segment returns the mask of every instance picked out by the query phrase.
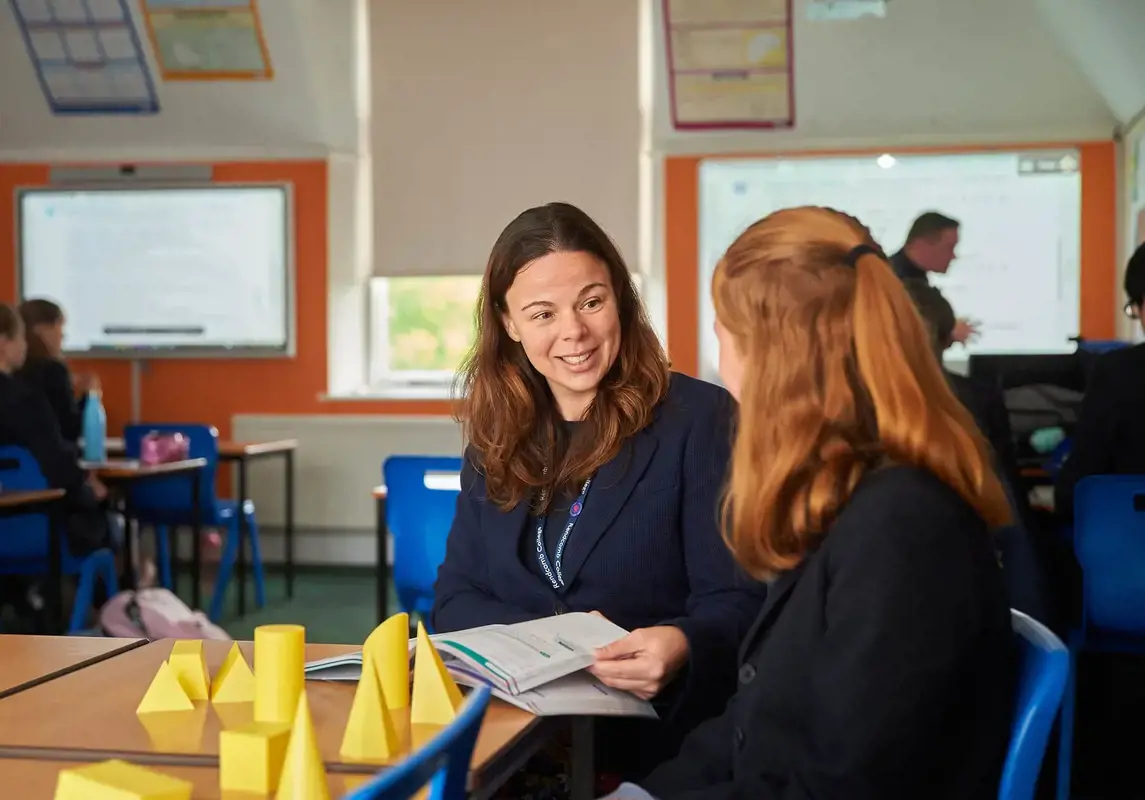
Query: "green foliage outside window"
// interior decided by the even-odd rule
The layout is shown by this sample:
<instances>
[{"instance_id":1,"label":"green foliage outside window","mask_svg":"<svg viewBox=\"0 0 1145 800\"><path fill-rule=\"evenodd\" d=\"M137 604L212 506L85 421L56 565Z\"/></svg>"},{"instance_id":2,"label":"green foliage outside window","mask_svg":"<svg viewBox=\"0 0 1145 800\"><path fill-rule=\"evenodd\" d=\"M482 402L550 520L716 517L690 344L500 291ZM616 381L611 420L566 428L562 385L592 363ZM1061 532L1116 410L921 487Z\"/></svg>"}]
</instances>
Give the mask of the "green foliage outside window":
<instances>
[{"instance_id":1,"label":"green foliage outside window","mask_svg":"<svg viewBox=\"0 0 1145 800\"><path fill-rule=\"evenodd\" d=\"M403 277L388 279L388 297L389 369L393 371L438 371L455 372L472 345L475 334L475 308L481 284L481 276Z\"/></svg>"}]
</instances>

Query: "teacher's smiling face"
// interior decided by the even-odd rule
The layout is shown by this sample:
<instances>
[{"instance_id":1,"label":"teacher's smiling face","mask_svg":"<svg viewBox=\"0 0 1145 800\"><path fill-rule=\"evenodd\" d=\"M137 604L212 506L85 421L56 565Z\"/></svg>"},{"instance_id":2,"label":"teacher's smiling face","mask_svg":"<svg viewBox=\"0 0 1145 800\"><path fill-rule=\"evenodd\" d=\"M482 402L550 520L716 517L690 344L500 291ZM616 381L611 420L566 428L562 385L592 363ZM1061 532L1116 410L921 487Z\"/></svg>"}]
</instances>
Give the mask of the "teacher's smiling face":
<instances>
[{"instance_id":1,"label":"teacher's smiling face","mask_svg":"<svg viewBox=\"0 0 1145 800\"><path fill-rule=\"evenodd\" d=\"M599 384L614 364L619 351L621 330L618 306L607 266L593 255L583 252L554 252L536 259L520 269L506 293L503 322L510 337L521 345L530 363L546 380L563 417L569 420L581 420L595 395Z\"/></svg>"}]
</instances>

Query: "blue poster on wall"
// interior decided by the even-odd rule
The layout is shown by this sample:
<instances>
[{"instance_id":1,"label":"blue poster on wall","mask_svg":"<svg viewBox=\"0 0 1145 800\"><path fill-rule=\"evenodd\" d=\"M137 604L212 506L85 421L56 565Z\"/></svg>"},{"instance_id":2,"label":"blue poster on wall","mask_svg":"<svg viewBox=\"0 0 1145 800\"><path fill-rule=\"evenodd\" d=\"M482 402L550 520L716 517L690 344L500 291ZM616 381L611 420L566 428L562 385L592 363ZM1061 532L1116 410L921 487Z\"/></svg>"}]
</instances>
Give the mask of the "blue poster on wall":
<instances>
[{"instance_id":1,"label":"blue poster on wall","mask_svg":"<svg viewBox=\"0 0 1145 800\"><path fill-rule=\"evenodd\" d=\"M63 115L90 114L154 114L160 110L154 81L135 26L125 0L10 0L41 87L53 113Z\"/></svg>"}]
</instances>

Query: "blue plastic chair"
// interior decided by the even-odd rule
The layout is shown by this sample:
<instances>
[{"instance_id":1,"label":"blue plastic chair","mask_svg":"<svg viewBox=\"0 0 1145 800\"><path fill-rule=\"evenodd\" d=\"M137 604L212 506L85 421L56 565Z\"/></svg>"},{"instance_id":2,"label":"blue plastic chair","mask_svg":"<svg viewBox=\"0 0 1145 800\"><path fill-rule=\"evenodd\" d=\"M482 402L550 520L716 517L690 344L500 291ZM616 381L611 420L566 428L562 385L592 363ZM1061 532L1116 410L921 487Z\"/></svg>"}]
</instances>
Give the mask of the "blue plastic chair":
<instances>
[{"instance_id":1,"label":"blue plastic chair","mask_svg":"<svg viewBox=\"0 0 1145 800\"><path fill-rule=\"evenodd\" d=\"M38 512L0 519L0 575L44 575L50 573L49 546L52 521L47 513ZM93 604L96 582L102 579L108 598L119 592L114 553L108 549L100 549L82 558L73 557L62 532L56 532L61 538L61 573L66 576L78 575L79 579L67 633L76 633L85 629L87 615ZM0 446L0 483L8 490L36 491L50 488L38 464L28 451L20 447Z\"/></svg>"},{"instance_id":2,"label":"blue plastic chair","mask_svg":"<svg viewBox=\"0 0 1145 800\"><path fill-rule=\"evenodd\" d=\"M427 619L432 611L434 595L433 590L438 568L444 559L447 538L453 521L459 489L459 474L462 468L462 459L457 457L399 455L388 458L383 465L383 481L387 488L386 523L394 543L393 580L399 602L403 610Z\"/></svg>"},{"instance_id":3,"label":"blue plastic chair","mask_svg":"<svg viewBox=\"0 0 1145 800\"><path fill-rule=\"evenodd\" d=\"M1000 800L1033 800L1049 737L1060 707L1070 668L1068 652L1064 644L1045 626L1019 611L1011 610L1012 626L1020 648L1018 695L1011 739L1005 762L998 796Z\"/></svg>"},{"instance_id":4,"label":"blue plastic chair","mask_svg":"<svg viewBox=\"0 0 1145 800\"><path fill-rule=\"evenodd\" d=\"M406 800L415 796L427 783L431 783L427 800L462 800L467 797L467 780L472 753L491 694L489 687L483 687L470 692L456 719L428 743L395 766L381 773L371 781L346 796L342 800Z\"/></svg>"},{"instance_id":5,"label":"blue plastic chair","mask_svg":"<svg viewBox=\"0 0 1145 800\"><path fill-rule=\"evenodd\" d=\"M1069 635L1070 670L1063 703L1058 770L1057 796L1063 800L1069 798L1076 686L1076 667L1078 656L1084 650L1145 653L1145 475L1105 475L1084 478L1075 487L1073 536L1075 553L1083 575L1081 626Z\"/></svg>"},{"instance_id":6,"label":"blue plastic chair","mask_svg":"<svg viewBox=\"0 0 1145 800\"><path fill-rule=\"evenodd\" d=\"M240 530L237 501L220 499L216 495L216 476L219 460L218 432L214 427L200 424L136 424L126 426L123 434L127 458L140 458L143 438L150 432L181 433L189 440L188 458L204 458L208 464L200 471L198 499L199 521L202 526L225 528L227 535L208 614L215 623L221 618L226 592L238 555ZM153 526L156 537L156 551L161 583L165 588L174 589L169 534L170 527L194 525L194 506L191 496L193 481L189 474L133 482L129 487L129 498L132 514L139 523ZM253 501L248 500L242 505L249 541L257 607L265 605L265 586L260 544Z\"/></svg>"}]
</instances>

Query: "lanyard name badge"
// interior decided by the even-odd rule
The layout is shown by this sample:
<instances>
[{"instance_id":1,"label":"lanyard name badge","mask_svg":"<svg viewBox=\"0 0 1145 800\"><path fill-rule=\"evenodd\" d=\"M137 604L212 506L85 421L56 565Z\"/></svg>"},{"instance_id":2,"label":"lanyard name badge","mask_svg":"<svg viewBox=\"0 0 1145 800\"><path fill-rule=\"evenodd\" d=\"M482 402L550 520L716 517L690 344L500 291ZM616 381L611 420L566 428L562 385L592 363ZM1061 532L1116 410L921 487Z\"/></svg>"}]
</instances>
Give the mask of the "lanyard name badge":
<instances>
[{"instance_id":1,"label":"lanyard name badge","mask_svg":"<svg viewBox=\"0 0 1145 800\"><path fill-rule=\"evenodd\" d=\"M566 544L583 508L587 494L592 482L591 476L584 483L579 495L569 508L569 516L555 550L553 559L551 564L546 552L544 537L546 522L546 515L538 515L536 525L536 552L538 561L543 571L554 589L562 589L565 584L562 572L562 564L563 554ZM542 506L544 503L544 495L542 495Z\"/></svg>"}]
</instances>

